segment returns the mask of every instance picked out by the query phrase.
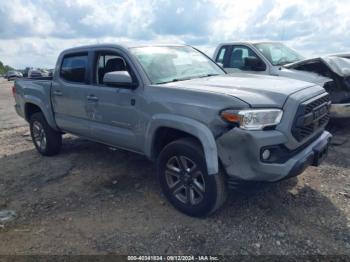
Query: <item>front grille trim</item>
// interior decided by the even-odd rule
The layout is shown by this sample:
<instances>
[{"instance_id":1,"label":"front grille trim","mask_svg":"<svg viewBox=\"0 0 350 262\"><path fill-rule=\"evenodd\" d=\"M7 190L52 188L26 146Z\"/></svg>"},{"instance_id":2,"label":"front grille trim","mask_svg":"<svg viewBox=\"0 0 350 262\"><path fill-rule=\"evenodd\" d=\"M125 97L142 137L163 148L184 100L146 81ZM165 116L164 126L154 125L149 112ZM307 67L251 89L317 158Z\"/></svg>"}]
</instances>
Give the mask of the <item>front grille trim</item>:
<instances>
[{"instance_id":1,"label":"front grille trim","mask_svg":"<svg viewBox=\"0 0 350 262\"><path fill-rule=\"evenodd\" d=\"M329 113L330 103L331 105L329 94L325 93L320 95L301 103L298 108L293 124L291 132L293 136L298 142L302 142L313 136L315 134L322 128L326 126L330 118ZM325 114L322 110L326 110Z\"/></svg>"}]
</instances>

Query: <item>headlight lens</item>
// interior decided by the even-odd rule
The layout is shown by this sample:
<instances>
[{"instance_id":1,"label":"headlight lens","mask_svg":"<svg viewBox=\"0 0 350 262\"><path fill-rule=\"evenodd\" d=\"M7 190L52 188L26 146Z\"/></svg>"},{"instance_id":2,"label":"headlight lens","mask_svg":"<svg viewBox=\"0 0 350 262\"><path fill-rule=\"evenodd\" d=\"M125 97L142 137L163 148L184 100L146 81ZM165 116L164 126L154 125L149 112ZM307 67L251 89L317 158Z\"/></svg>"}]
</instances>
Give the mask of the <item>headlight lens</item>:
<instances>
[{"instance_id":1,"label":"headlight lens","mask_svg":"<svg viewBox=\"0 0 350 262\"><path fill-rule=\"evenodd\" d=\"M237 123L240 128L248 130L261 130L265 128L265 127L274 126L280 123L281 119L282 119L283 111L279 109L254 109L250 110L226 110L221 112L221 117L225 120L232 123Z\"/></svg>"}]
</instances>

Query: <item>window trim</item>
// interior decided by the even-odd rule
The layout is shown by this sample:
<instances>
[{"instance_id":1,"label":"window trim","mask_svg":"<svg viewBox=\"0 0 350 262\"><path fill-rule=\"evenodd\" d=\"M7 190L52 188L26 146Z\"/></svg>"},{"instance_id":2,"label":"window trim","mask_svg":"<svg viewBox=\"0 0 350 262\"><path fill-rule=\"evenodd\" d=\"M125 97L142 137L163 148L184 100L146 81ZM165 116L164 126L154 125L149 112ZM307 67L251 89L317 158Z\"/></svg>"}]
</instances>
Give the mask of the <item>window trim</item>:
<instances>
[{"instance_id":1,"label":"window trim","mask_svg":"<svg viewBox=\"0 0 350 262\"><path fill-rule=\"evenodd\" d=\"M61 60L59 70L59 75L58 73L60 80L72 84L84 85L88 85L89 84L87 76L88 76L89 66L89 60L90 62L89 56L89 52L87 51L81 51L83 52L70 53L64 54ZM70 81L64 78L61 73L64 60L67 58L72 57L76 57L79 56L86 56L87 62L85 69L84 77L84 81L82 82L78 82Z\"/></svg>"},{"instance_id":2,"label":"window trim","mask_svg":"<svg viewBox=\"0 0 350 262\"><path fill-rule=\"evenodd\" d=\"M221 46L217 54L215 59L215 63L221 63L217 61L219 60L218 59L220 54L222 50L222 49L226 48L226 53L225 51L224 57L222 63L224 68L227 67L228 67L228 62L231 55L232 45L224 45L222 46Z\"/></svg>"},{"instance_id":3,"label":"window trim","mask_svg":"<svg viewBox=\"0 0 350 262\"><path fill-rule=\"evenodd\" d=\"M225 59L226 53L228 49L228 46L221 46L216 56L215 61L216 63L222 63L222 65ZM219 59L221 52L225 49L226 49L224 54L223 57L222 61L220 62Z\"/></svg>"}]
</instances>

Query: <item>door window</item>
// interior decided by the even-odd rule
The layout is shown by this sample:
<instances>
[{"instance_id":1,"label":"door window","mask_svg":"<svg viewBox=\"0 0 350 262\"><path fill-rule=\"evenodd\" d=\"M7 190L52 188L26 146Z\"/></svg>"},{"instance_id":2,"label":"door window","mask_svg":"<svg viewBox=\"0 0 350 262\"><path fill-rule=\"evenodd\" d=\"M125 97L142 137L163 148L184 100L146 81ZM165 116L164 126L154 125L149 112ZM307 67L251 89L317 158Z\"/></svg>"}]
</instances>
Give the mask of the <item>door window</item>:
<instances>
[{"instance_id":1,"label":"door window","mask_svg":"<svg viewBox=\"0 0 350 262\"><path fill-rule=\"evenodd\" d=\"M88 55L86 54L79 54L77 55L70 55L63 58L60 74L61 78L65 80L70 82L83 83L85 82L85 77L88 60Z\"/></svg>"},{"instance_id":2,"label":"door window","mask_svg":"<svg viewBox=\"0 0 350 262\"><path fill-rule=\"evenodd\" d=\"M236 68L245 71L254 71L254 70L251 66L246 64L246 58L254 58L258 60L262 63L263 63L260 58L256 55L254 51L252 51L249 47L243 46L233 46L232 48L231 55L229 63L229 67L232 68Z\"/></svg>"},{"instance_id":3,"label":"door window","mask_svg":"<svg viewBox=\"0 0 350 262\"><path fill-rule=\"evenodd\" d=\"M224 64L224 59L227 49L227 47L222 47L219 52L217 56L216 61L218 63Z\"/></svg>"},{"instance_id":4,"label":"door window","mask_svg":"<svg viewBox=\"0 0 350 262\"><path fill-rule=\"evenodd\" d=\"M99 54L98 57L96 71L96 80L97 84L103 84L103 78L105 74L109 72L120 71L128 71L127 66L123 58L122 57L115 54Z\"/></svg>"}]
</instances>

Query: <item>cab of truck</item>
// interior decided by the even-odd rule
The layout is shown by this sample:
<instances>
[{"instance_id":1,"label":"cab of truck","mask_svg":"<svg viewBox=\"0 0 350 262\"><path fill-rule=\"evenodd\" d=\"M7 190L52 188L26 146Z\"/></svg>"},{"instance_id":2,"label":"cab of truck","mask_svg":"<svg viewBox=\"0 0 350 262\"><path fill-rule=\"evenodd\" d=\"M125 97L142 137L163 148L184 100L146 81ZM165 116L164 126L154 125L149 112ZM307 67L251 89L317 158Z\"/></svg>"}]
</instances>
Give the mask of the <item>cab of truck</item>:
<instances>
[{"instance_id":1,"label":"cab of truck","mask_svg":"<svg viewBox=\"0 0 350 262\"><path fill-rule=\"evenodd\" d=\"M284 66L293 63L306 59L299 53L282 43L276 42L233 42L229 43L225 43L218 45L212 58L229 73L235 73L239 72L244 73L260 74L287 77L317 84L323 86L332 79L318 75L318 74L310 72L304 72L285 68Z\"/></svg>"}]
</instances>

